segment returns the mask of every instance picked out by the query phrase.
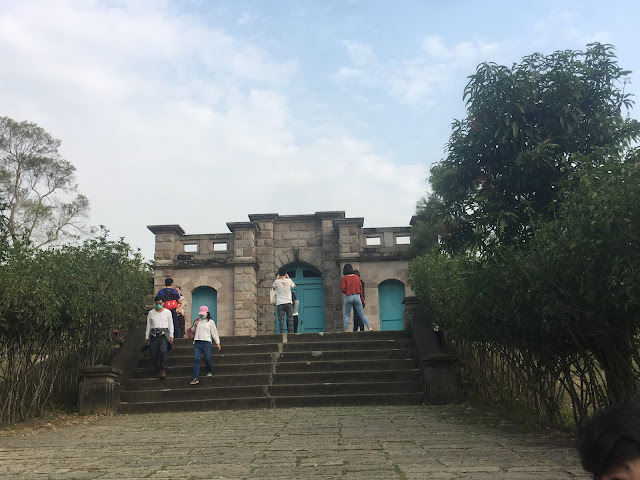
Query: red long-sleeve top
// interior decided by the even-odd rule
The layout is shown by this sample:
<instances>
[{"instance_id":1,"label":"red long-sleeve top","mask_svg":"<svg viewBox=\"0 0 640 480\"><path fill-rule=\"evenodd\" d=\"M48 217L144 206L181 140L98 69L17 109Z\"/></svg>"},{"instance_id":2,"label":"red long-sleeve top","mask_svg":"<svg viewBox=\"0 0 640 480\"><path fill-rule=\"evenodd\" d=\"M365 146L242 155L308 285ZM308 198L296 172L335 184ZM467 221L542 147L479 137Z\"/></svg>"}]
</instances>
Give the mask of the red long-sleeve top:
<instances>
[{"instance_id":1,"label":"red long-sleeve top","mask_svg":"<svg viewBox=\"0 0 640 480\"><path fill-rule=\"evenodd\" d=\"M341 292L348 296L355 294L359 294L362 298L362 287L360 279L356 274L350 274L342 277L340 287Z\"/></svg>"}]
</instances>

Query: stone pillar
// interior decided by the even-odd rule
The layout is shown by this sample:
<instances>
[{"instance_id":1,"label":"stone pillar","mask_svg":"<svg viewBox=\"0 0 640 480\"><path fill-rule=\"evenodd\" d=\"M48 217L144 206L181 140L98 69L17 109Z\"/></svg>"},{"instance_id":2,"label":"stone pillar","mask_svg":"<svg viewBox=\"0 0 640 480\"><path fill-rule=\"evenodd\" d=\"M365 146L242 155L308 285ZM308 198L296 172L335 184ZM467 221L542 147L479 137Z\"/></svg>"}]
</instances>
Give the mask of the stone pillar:
<instances>
[{"instance_id":1,"label":"stone pillar","mask_svg":"<svg viewBox=\"0 0 640 480\"><path fill-rule=\"evenodd\" d=\"M405 308L403 315L404 328L412 334L422 374L422 381L425 397L425 404L443 404L460 402L462 397L460 377L457 368L457 357L444 353L435 333L432 320L426 313L425 308L416 297L406 297L403 301Z\"/></svg>"},{"instance_id":2,"label":"stone pillar","mask_svg":"<svg viewBox=\"0 0 640 480\"><path fill-rule=\"evenodd\" d=\"M422 371L422 383L424 391L426 404L440 404L459 403L462 399L460 377L457 368L457 359L454 355L440 354L434 354L423 357L420 362L420 366Z\"/></svg>"},{"instance_id":3,"label":"stone pillar","mask_svg":"<svg viewBox=\"0 0 640 480\"><path fill-rule=\"evenodd\" d=\"M335 225L338 230L338 236L340 261L344 263L352 263L349 261L358 261L360 258L360 233L364 222L364 218L347 218L349 219L335 220Z\"/></svg>"},{"instance_id":4,"label":"stone pillar","mask_svg":"<svg viewBox=\"0 0 640 480\"><path fill-rule=\"evenodd\" d=\"M234 269L233 294L234 316L234 335L256 335L258 323L257 308L258 299L257 290L257 276L258 264L256 258L256 237L260 232L257 222L236 222L226 224L234 236L234 256L232 262Z\"/></svg>"},{"instance_id":5,"label":"stone pillar","mask_svg":"<svg viewBox=\"0 0 640 480\"><path fill-rule=\"evenodd\" d=\"M338 229L336 227L335 223L343 220L345 216L344 212L315 212L321 221L322 257L322 266L323 280L325 295L325 328L327 332L340 332L344 329L343 324L343 304L342 295L339 289L341 274L339 259L340 250Z\"/></svg>"},{"instance_id":6,"label":"stone pillar","mask_svg":"<svg viewBox=\"0 0 640 480\"><path fill-rule=\"evenodd\" d=\"M154 267L154 293L165 287L164 282L165 278L174 276L174 265L175 257L182 252L182 243L178 240L186 234L180 225L175 224L171 225L150 225L146 227L155 235L155 251L153 269Z\"/></svg>"},{"instance_id":7,"label":"stone pillar","mask_svg":"<svg viewBox=\"0 0 640 480\"><path fill-rule=\"evenodd\" d=\"M120 383L116 382L117 377L123 373L122 370L105 365L97 365L95 366L80 368L81 381L79 386L78 401L79 414L84 415L96 414L103 415L112 415L116 414L120 396Z\"/></svg>"},{"instance_id":8,"label":"stone pillar","mask_svg":"<svg viewBox=\"0 0 640 480\"><path fill-rule=\"evenodd\" d=\"M257 274L257 334L275 334L274 306L269 302L269 291L271 288L276 274L275 260L274 237L274 222L278 219L278 214L274 213L272 214L253 214L249 216L250 220L258 223L259 233L256 237L256 260L261 267Z\"/></svg>"},{"instance_id":9,"label":"stone pillar","mask_svg":"<svg viewBox=\"0 0 640 480\"><path fill-rule=\"evenodd\" d=\"M416 346L419 359L420 358L427 355L438 354L444 353L437 339L432 320L426 313L423 304L414 296L404 298L403 303L405 307L403 314L403 320L404 328L410 332L414 339Z\"/></svg>"}]
</instances>

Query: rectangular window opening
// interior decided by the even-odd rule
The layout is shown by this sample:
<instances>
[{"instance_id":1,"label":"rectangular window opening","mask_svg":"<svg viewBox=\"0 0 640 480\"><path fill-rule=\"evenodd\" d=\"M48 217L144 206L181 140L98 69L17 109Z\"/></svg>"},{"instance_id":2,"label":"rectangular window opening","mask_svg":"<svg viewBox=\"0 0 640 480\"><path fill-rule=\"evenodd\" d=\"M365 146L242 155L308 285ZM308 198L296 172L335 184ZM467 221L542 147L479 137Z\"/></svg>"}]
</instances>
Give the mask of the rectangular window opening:
<instances>
[{"instance_id":1,"label":"rectangular window opening","mask_svg":"<svg viewBox=\"0 0 640 480\"><path fill-rule=\"evenodd\" d=\"M399 245L407 245L411 243L410 240L410 236L396 236L395 239L396 244Z\"/></svg>"},{"instance_id":2,"label":"rectangular window opening","mask_svg":"<svg viewBox=\"0 0 640 480\"><path fill-rule=\"evenodd\" d=\"M198 244L196 243L192 243L188 244L184 244L184 252L189 253L199 252L198 251Z\"/></svg>"},{"instance_id":3,"label":"rectangular window opening","mask_svg":"<svg viewBox=\"0 0 640 480\"><path fill-rule=\"evenodd\" d=\"M228 249L227 243L225 241L224 243L220 242L221 243L214 243L213 246L213 250L214 252L218 252L227 251Z\"/></svg>"},{"instance_id":4,"label":"rectangular window opening","mask_svg":"<svg viewBox=\"0 0 640 480\"><path fill-rule=\"evenodd\" d=\"M380 246L381 244L381 237L377 236L375 237L367 237L366 240L366 245L369 246Z\"/></svg>"}]
</instances>

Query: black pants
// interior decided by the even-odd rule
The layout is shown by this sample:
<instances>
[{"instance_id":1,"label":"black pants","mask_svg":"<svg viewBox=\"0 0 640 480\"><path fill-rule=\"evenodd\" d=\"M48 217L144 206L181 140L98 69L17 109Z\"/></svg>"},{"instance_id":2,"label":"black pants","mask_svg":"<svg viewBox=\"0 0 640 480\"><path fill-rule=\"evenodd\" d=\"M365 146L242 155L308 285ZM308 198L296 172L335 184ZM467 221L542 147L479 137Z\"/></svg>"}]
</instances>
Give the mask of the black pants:
<instances>
[{"instance_id":1,"label":"black pants","mask_svg":"<svg viewBox=\"0 0 640 480\"><path fill-rule=\"evenodd\" d=\"M183 338L185 333L185 319L184 315L180 314L176 314L177 320L178 321L174 321L174 338Z\"/></svg>"},{"instance_id":2,"label":"black pants","mask_svg":"<svg viewBox=\"0 0 640 480\"><path fill-rule=\"evenodd\" d=\"M277 315L280 333L285 333L284 328L284 317L286 312L287 320L287 333L294 333L294 327L292 315L293 311L293 306L290 302L286 304L277 305Z\"/></svg>"},{"instance_id":3,"label":"black pants","mask_svg":"<svg viewBox=\"0 0 640 480\"><path fill-rule=\"evenodd\" d=\"M165 362L167 354L168 346L168 341L165 335L159 335L155 337L151 336L150 339L150 353L152 361L153 373L156 374L160 371L165 369Z\"/></svg>"},{"instance_id":4,"label":"black pants","mask_svg":"<svg viewBox=\"0 0 640 480\"><path fill-rule=\"evenodd\" d=\"M299 315L293 315L293 319L294 333L298 333L299 317Z\"/></svg>"},{"instance_id":5,"label":"black pants","mask_svg":"<svg viewBox=\"0 0 640 480\"><path fill-rule=\"evenodd\" d=\"M182 338L184 334L184 330L179 321L177 311L175 310L170 310L172 317L173 324L174 328L174 333L173 337L176 338Z\"/></svg>"},{"instance_id":6,"label":"black pants","mask_svg":"<svg viewBox=\"0 0 640 480\"><path fill-rule=\"evenodd\" d=\"M353 326L353 330L354 332L360 329L360 331L364 331L364 323L363 321L358 314L354 308L353 313L353 319L354 323Z\"/></svg>"}]
</instances>

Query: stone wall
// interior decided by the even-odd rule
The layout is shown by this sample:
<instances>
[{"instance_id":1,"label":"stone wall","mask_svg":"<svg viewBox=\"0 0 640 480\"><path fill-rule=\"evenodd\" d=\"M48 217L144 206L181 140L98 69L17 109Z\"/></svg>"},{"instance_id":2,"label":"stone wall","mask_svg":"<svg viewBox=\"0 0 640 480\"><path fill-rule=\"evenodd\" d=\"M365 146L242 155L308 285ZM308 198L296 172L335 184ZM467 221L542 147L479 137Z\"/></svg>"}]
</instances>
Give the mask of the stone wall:
<instances>
[{"instance_id":1,"label":"stone wall","mask_svg":"<svg viewBox=\"0 0 640 480\"><path fill-rule=\"evenodd\" d=\"M156 291L163 287L165 277L172 277L177 285L181 286L188 303L186 318L193 317L192 293L198 286L210 286L218 292L218 329L222 335L250 335L275 333L274 307L269 303L269 291L279 267L297 265L309 265L321 272L323 278L325 326L326 331L341 331L343 323L343 296L339 289L343 264L350 263L359 270L366 285L366 313L375 328L380 326L378 287L383 281L392 279L404 282L407 295L413 295L406 283L408 261L406 255L407 246L397 243L398 237L408 237L410 227L363 228L364 218L346 218L343 211L328 211L307 215L249 214L249 222L226 223L231 233L224 234L186 235L179 225L157 225L148 227L156 237L156 248L154 265Z\"/></svg>"}]
</instances>

